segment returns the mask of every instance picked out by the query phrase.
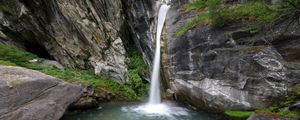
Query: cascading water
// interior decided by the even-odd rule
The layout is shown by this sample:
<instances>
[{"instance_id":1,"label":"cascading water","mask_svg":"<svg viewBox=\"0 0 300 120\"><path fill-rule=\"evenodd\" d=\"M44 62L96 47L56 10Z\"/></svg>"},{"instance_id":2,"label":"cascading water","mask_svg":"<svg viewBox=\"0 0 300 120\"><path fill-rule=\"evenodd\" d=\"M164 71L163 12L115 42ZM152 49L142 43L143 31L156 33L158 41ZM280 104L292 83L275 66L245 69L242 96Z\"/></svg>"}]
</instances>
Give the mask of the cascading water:
<instances>
[{"instance_id":1,"label":"cascading water","mask_svg":"<svg viewBox=\"0 0 300 120\"><path fill-rule=\"evenodd\" d=\"M160 42L162 30L164 25L167 13L170 7L170 6L166 4L162 4L159 10L158 17L157 29L156 38L156 47L154 60L153 65L153 69L151 79L150 95L148 103L145 105L143 105L133 109L123 108L124 111L128 111L132 110L141 113L145 113L146 115L165 116L170 116L174 115L179 116L188 116L187 109L179 107L173 105L169 105L162 103L161 104L160 89ZM162 1L166 3L170 1L168 0L164 0Z\"/></svg>"},{"instance_id":2,"label":"cascading water","mask_svg":"<svg viewBox=\"0 0 300 120\"><path fill-rule=\"evenodd\" d=\"M160 51L160 44L161 34L165 21L166 16L169 8L171 7L163 3L163 5L161 5L158 16L157 30L156 37L156 47L154 60L152 73L151 80L150 95L149 100L149 104L158 104L161 102L160 93Z\"/></svg>"},{"instance_id":3,"label":"cascading water","mask_svg":"<svg viewBox=\"0 0 300 120\"><path fill-rule=\"evenodd\" d=\"M173 114L180 115L187 115L186 109L178 107L170 106L167 105L163 103L161 103L160 90L160 42L162 30L164 25L167 13L170 7L170 6L166 4L162 4L159 11L158 18L157 28L156 39L156 47L154 60L153 65L154 65L153 68L151 79L150 96L147 105L144 105L137 108L137 110L141 110L146 113L151 114L161 115L165 115L169 116ZM167 2L169 1L165 1L163 2Z\"/></svg>"},{"instance_id":4,"label":"cascading water","mask_svg":"<svg viewBox=\"0 0 300 120\"><path fill-rule=\"evenodd\" d=\"M168 108L165 104L161 104L160 89L160 48L160 42L162 30L164 25L167 13L170 6L165 4L162 4L159 11L158 18L157 28L156 39L156 47L154 60L153 65L154 65L153 68L151 78L151 80L150 95L148 103L146 106L142 106L142 110L147 113L163 114L167 113L168 115Z\"/></svg>"}]
</instances>

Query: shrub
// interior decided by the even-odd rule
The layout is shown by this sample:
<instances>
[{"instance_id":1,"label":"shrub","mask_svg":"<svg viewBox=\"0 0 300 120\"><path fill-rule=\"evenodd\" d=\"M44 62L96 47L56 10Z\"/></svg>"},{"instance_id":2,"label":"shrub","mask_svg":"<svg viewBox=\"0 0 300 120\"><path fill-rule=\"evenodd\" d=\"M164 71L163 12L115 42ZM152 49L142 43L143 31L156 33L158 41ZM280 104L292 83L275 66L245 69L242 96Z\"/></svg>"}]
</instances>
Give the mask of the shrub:
<instances>
[{"instance_id":1,"label":"shrub","mask_svg":"<svg viewBox=\"0 0 300 120\"><path fill-rule=\"evenodd\" d=\"M139 97L142 97L147 95L148 94L149 84L143 81L142 76L141 78L140 74L144 73L148 70L147 66L144 62L142 55L133 47L129 47L131 48L128 51L129 62L128 67L128 75L129 79L126 83L125 85L129 87L134 90Z\"/></svg>"}]
</instances>

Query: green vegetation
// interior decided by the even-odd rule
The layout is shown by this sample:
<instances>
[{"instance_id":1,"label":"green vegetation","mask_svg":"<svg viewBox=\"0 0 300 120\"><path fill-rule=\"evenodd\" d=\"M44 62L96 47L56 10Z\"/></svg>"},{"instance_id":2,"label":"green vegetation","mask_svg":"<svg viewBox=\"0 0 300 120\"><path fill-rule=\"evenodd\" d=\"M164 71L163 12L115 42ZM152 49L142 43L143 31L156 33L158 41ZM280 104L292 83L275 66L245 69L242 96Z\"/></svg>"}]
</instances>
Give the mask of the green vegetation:
<instances>
[{"instance_id":1,"label":"green vegetation","mask_svg":"<svg viewBox=\"0 0 300 120\"><path fill-rule=\"evenodd\" d=\"M281 111L276 113L280 116L284 116L285 117L299 119L299 113L295 111L294 111L284 110L286 111Z\"/></svg>"},{"instance_id":2,"label":"green vegetation","mask_svg":"<svg viewBox=\"0 0 300 120\"><path fill-rule=\"evenodd\" d=\"M300 6L299 8L300 4L300 1L298 0L281 0L278 5L278 9L281 13L281 17L284 17L282 18L286 17L291 19L294 20L300 21Z\"/></svg>"},{"instance_id":3,"label":"green vegetation","mask_svg":"<svg viewBox=\"0 0 300 120\"><path fill-rule=\"evenodd\" d=\"M146 95L145 91L147 91L147 84L142 82L142 81L138 74L139 71L145 70L146 66L142 61L142 57L133 50L131 52L131 56L129 56L131 61L129 65L129 75L130 81L124 85L118 84L117 82L100 77L94 74L93 70L82 70L71 68L66 68L62 70L55 68L42 66L41 63L43 60L32 54L24 51L19 50L12 46L0 44L0 65L19 66L39 71L66 81L76 83L82 83L93 86L93 89L97 90L97 87L104 87L110 91L111 91L118 95L118 100L135 100L142 96ZM38 59L38 63L31 63L28 61L33 59Z\"/></svg>"},{"instance_id":4,"label":"green vegetation","mask_svg":"<svg viewBox=\"0 0 300 120\"><path fill-rule=\"evenodd\" d=\"M137 50L132 47L128 50L128 53L130 61L128 65L128 72L129 80L125 85L129 86L131 88L135 91L136 91L137 95L142 97L147 95L148 93L149 88L149 84L141 78L141 74L147 74L147 70L148 70L147 66L144 62L142 56Z\"/></svg>"},{"instance_id":5,"label":"green vegetation","mask_svg":"<svg viewBox=\"0 0 300 120\"><path fill-rule=\"evenodd\" d=\"M203 13L199 15L194 18L189 22L187 23L182 27L176 31L175 35L178 37L183 35L191 28L195 27L198 23L207 19L208 19L208 13L206 12L207 13Z\"/></svg>"},{"instance_id":6,"label":"green vegetation","mask_svg":"<svg viewBox=\"0 0 300 120\"><path fill-rule=\"evenodd\" d=\"M222 11L221 2L220 0L209 0L207 3L208 10L209 16L209 22L210 26L216 27L218 26L222 26L222 24L224 24L226 19L228 19L226 15L227 13L226 9L223 10L225 11Z\"/></svg>"},{"instance_id":7,"label":"green vegetation","mask_svg":"<svg viewBox=\"0 0 300 120\"><path fill-rule=\"evenodd\" d=\"M207 7L206 2L208 1L204 0L196 0L191 3L185 5L184 8L188 11L194 10L197 9L201 9Z\"/></svg>"},{"instance_id":8,"label":"green vegetation","mask_svg":"<svg viewBox=\"0 0 300 120\"><path fill-rule=\"evenodd\" d=\"M108 80L104 78L98 76L94 74L93 70L82 70L70 68L66 68L63 70L58 69L54 68L45 67L37 64L31 63L23 63L25 64L21 64L20 66L39 71L44 73L58 78L64 80L68 82L77 83L83 83L89 85L91 85L93 89L97 91L98 87L103 87L111 91L120 96L119 100L133 100L137 99L137 96L135 92L130 87L122 85L112 80Z\"/></svg>"},{"instance_id":9,"label":"green vegetation","mask_svg":"<svg viewBox=\"0 0 300 120\"><path fill-rule=\"evenodd\" d=\"M273 106L267 108L261 109L259 109L255 110L255 113L257 113L269 115L277 117L286 117L290 118L299 119L300 118L300 114L299 111L293 111L285 110L284 108L288 107L288 106L293 104L299 100L300 98L300 87L294 87L290 95L289 96L285 98L285 101L278 103ZM234 118L241 119L245 119L249 117L254 112L248 111L236 111L226 110L224 114L229 117ZM277 101L278 101L278 99L274 100Z\"/></svg>"},{"instance_id":10,"label":"green vegetation","mask_svg":"<svg viewBox=\"0 0 300 120\"><path fill-rule=\"evenodd\" d=\"M257 113L269 115L279 117L286 117L290 118L299 119L299 113L295 111L284 110L284 111L273 112L269 109L261 109L254 111Z\"/></svg>"},{"instance_id":11,"label":"green vegetation","mask_svg":"<svg viewBox=\"0 0 300 120\"><path fill-rule=\"evenodd\" d=\"M285 101L279 103L273 106L267 108L261 109L256 110L255 112L259 113L268 114L281 117L280 116L292 118L299 119L300 117L300 113L296 111L292 111L282 109L289 106L293 104L299 100L300 98L300 87L296 87L294 88L293 88L292 92L285 100Z\"/></svg>"},{"instance_id":12,"label":"green vegetation","mask_svg":"<svg viewBox=\"0 0 300 120\"><path fill-rule=\"evenodd\" d=\"M287 26L285 27L288 28L292 23L296 22L300 23L300 1L298 0L280 0L280 1L277 8L279 13L280 13L279 18L278 16L277 21L279 21L280 22L285 20L289 20L289 22Z\"/></svg>"},{"instance_id":13,"label":"green vegetation","mask_svg":"<svg viewBox=\"0 0 300 120\"><path fill-rule=\"evenodd\" d=\"M0 60L0 65L11 66L18 66L16 64L9 61Z\"/></svg>"},{"instance_id":14,"label":"green vegetation","mask_svg":"<svg viewBox=\"0 0 300 120\"><path fill-rule=\"evenodd\" d=\"M253 30L250 32L256 32L260 30L269 26L274 25L279 21L289 19L291 19L291 22L300 21L300 8L297 6L300 6L300 2L297 0L283 0L276 5L269 5L264 2L260 0L253 0L243 4L234 5L222 4L220 0L196 0L193 2L185 5L185 10L189 11L193 10L198 11L198 15L195 16L192 20L187 23L182 27L176 31L175 36L179 37L183 35L190 29L194 27L199 23L203 22L209 25L210 27L215 28L222 27L233 22L241 22L245 24L246 29Z\"/></svg>"},{"instance_id":15,"label":"green vegetation","mask_svg":"<svg viewBox=\"0 0 300 120\"><path fill-rule=\"evenodd\" d=\"M233 118L241 119L245 119L251 116L254 112L248 111L235 111L227 110L226 112L225 110L225 115L226 115Z\"/></svg>"},{"instance_id":16,"label":"green vegetation","mask_svg":"<svg viewBox=\"0 0 300 120\"><path fill-rule=\"evenodd\" d=\"M8 3L3 3L5 4L0 4L0 10L6 14L7 15L9 16L5 16L8 18L14 21L17 21L18 20L18 16L19 12L17 9L13 9L8 7L9 5L6 4Z\"/></svg>"},{"instance_id":17,"label":"green vegetation","mask_svg":"<svg viewBox=\"0 0 300 120\"><path fill-rule=\"evenodd\" d=\"M36 58L38 57L28 52L24 52L19 50L16 48L12 46L1 44L0 45L0 60L7 61L9 61L18 65L20 63L28 62L28 61Z\"/></svg>"}]
</instances>

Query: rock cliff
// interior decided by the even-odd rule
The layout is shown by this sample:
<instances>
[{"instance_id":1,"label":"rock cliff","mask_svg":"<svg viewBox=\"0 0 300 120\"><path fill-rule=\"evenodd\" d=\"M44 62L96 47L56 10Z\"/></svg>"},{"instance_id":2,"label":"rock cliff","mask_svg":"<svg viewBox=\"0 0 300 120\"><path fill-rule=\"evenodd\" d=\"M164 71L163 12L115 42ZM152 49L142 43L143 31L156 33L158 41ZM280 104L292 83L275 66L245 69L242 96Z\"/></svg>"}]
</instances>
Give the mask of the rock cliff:
<instances>
[{"instance_id":1,"label":"rock cliff","mask_svg":"<svg viewBox=\"0 0 300 120\"><path fill-rule=\"evenodd\" d=\"M42 57L53 58L66 66L87 69L92 67L95 69L95 73L103 75L122 83L126 80L127 69L126 62L126 52L123 41L128 40L128 29L121 0L108 1L104 0L38 0L34 1L26 0L1 0L0 15L0 37L2 42L14 44L26 50L37 54Z\"/></svg>"},{"instance_id":2,"label":"rock cliff","mask_svg":"<svg viewBox=\"0 0 300 120\"><path fill-rule=\"evenodd\" d=\"M37 0L33 2L29 0L13 0L9 1L1 0L0 11L0 42L8 44L12 44L43 57L50 59L54 59L66 66L84 69L95 68L95 73L116 80L120 83L124 83L127 79L127 64L126 47L134 45L142 52L146 62L151 65L154 47L153 45L152 34L154 34L156 12L160 3L156 0L112 0L114 1L101 0Z\"/></svg>"},{"instance_id":3,"label":"rock cliff","mask_svg":"<svg viewBox=\"0 0 300 120\"><path fill-rule=\"evenodd\" d=\"M271 30L265 30L255 34L248 33L242 29L243 25L237 22L219 29L213 29L202 23L189 30L186 34L180 37L175 37L174 32L183 25L195 15L193 12L184 12L182 5L185 1L178 0L174 4L169 13L169 18L167 22L166 32L167 52L169 63L162 65L167 66L170 78L168 82L171 90L175 92L176 99L182 102L193 106L197 108L203 108L207 107L216 110L224 110L229 109L246 110L260 108L267 106L272 102L272 99L286 95L287 92L291 90L292 86L299 83L300 75L299 61L300 49L300 28L297 23L293 24L286 30L287 23L282 23Z\"/></svg>"}]
</instances>

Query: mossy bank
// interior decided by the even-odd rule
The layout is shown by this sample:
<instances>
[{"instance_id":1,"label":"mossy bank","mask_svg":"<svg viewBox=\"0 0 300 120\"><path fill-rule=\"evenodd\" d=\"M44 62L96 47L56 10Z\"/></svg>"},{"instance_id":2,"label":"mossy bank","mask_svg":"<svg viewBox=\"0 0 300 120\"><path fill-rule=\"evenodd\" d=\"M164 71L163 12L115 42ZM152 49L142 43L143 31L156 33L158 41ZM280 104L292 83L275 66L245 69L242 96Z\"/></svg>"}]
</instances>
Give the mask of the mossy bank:
<instances>
[{"instance_id":1,"label":"mossy bank","mask_svg":"<svg viewBox=\"0 0 300 120\"><path fill-rule=\"evenodd\" d=\"M137 50L133 47L129 49L129 72L128 77L129 77L128 81L124 84L120 84L112 80L94 74L93 70L87 70L76 68L69 68L67 67L63 69L56 68L55 66L47 66L42 63L47 59L40 58L33 54L19 49L13 46L9 45L0 44L0 64L2 65L15 66L19 66L39 71L44 73L58 78L68 82L80 84L80 83L85 84L92 87L96 92L99 87L104 88L112 92L118 96L111 100L122 100L129 101L141 99L147 95L148 87L148 83L144 81L140 74L147 73L147 67L144 62L140 54Z\"/></svg>"}]
</instances>

